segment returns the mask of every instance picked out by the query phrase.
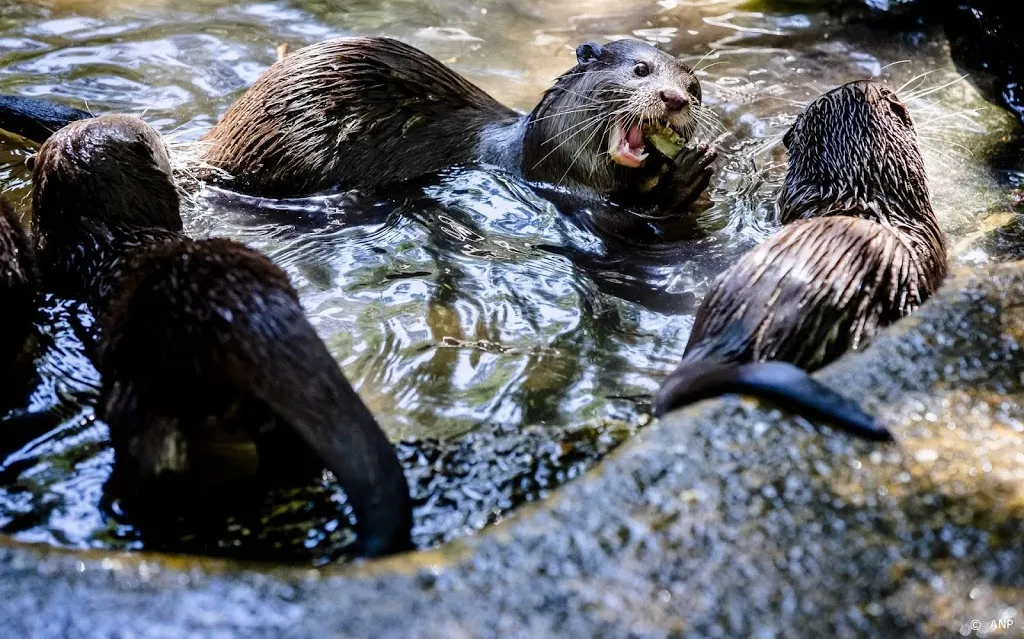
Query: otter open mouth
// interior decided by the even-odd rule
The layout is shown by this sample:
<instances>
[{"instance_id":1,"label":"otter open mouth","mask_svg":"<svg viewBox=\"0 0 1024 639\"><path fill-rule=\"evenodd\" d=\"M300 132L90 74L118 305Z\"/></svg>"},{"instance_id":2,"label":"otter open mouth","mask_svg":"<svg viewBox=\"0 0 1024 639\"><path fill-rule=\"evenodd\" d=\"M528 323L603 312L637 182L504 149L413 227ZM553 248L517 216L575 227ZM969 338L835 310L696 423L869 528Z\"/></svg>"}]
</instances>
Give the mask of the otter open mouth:
<instances>
[{"instance_id":1,"label":"otter open mouth","mask_svg":"<svg viewBox=\"0 0 1024 639\"><path fill-rule=\"evenodd\" d=\"M686 141L670 124L661 122L652 122L644 124L636 123L626 129L622 121L618 121L611 127L608 137L608 152L612 160L617 164L631 168L641 168L650 154L646 150L646 143L650 143L658 153L668 158L674 157L684 146Z\"/></svg>"},{"instance_id":2,"label":"otter open mouth","mask_svg":"<svg viewBox=\"0 0 1024 639\"><path fill-rule=\"evenodd\" d=\"M614 162L623 166L634 168L640 168L649 155L645 151L643 132L640 123L635 123L626 130L621 121L615 123L609 132L608 143L608 152Z\"/></svg>"}]
</instances>

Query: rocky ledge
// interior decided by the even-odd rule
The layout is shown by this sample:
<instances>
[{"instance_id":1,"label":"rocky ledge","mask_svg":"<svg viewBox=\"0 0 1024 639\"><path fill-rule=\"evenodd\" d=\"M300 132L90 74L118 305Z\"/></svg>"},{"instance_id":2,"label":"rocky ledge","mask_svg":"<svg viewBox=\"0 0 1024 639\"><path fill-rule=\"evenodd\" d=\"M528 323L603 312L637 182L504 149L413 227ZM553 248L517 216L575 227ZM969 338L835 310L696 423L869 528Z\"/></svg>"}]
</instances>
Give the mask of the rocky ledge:
<instances>
[{"instance_id":1,"label":"rocky ledge","mask_svg":"<svg viewBox=\"0 0 1024 639\"><path fill-rule=\"evenodd\" d=\"M845 636L1024 635L1024 496L1024 262L953 275L941 293L913 317L884 334L865 352L849 355L819 375L884 418L898 436L896 446L877 446L738 397L703 403L648 428L585 476L557 491L552 498L481 534L435 551L359 565L314 571L150 555L73 553L0 543L0 615L10 636L326 636L651 636Z\"/></svg>"}]
</instances>

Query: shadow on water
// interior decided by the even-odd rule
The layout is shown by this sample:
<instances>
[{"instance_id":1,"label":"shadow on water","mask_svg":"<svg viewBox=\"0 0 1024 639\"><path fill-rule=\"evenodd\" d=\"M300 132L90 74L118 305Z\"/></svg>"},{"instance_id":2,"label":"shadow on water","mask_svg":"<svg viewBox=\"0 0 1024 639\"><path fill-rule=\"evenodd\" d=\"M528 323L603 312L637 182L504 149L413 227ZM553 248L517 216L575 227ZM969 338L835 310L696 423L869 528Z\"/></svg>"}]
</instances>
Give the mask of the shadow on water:
<instances>
[{"instance_id":1,"label":"shadow on water","mask_svg":"<svg viewBox=\"0 0 1024 639\"><path fill-rule=\"evenodd\" d=\"M436 55L507 103L527 110L556 75L571 66L575 43L626 35L648 39L697 67L707 103L731 133L719 139L722 157L713 185L707 237L670 247L616 248L576 225L536 191L500 172L465 166L379 196L343 194L273 204L205 188L186 209L186 226L194 236L230 236L265 252L287 270L317 331L398 448L416 503L414 537L424 548L479 530L581 473L647 422L647 402L682 354L697 305L712 278L777 227L773 202L786 166L781 137L804 103L835 84L875 76L920 97L909 101L926 150L936 209L958 252L953 260L992 261L1011 256L999 236L1019 227L1009 199L1022 177L1011 170L994 171L981 157L1013 124L958 79L940 38L886 37L806 9L754 12L748 3L718 3L508 0L500 2L196 2L186 7L158 0L107 0L95 3L55 1L0 7L0 91L57 97L98 112L138 113L174 139L194 140L273 59L275 43L297 46L348 33L397 36ZM98 381L76 327L92 322L86 311L49 299L36 361L38 378L27 406L8 413L0 427L0 529L18 540L78 548L153 548L320 564L343 556L351 537L345 500L330 476L273 494L252 508L156 539L131 526L103 496L112 461L105 425L94 419L91 407ZM5 195L24 209L29 180L21 161L31 150L18 140L0 139L0 175Z\"/></svg>"}]
</instances>

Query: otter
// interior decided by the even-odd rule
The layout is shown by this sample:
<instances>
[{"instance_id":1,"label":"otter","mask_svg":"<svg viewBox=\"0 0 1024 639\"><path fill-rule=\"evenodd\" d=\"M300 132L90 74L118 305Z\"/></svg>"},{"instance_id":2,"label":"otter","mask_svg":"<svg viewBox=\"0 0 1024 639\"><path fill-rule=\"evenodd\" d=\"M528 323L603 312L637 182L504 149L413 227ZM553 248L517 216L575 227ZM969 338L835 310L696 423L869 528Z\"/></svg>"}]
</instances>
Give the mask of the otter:
<instances>
[{"instance_id":1,"label":"otter","mask_svg":"<svg viewBox=\"0 0 1024 639\"><path fill-rule=\"evenodd\" d=\"M912 313L938 288L946 273L945 239L931 206L924 164L910 112L891 90L876 82L860 81L841 86L815 99L782 138L789 155L788 171L777 204L783 228L747 254L715 281L699 308L681 364L660 389L654 408L659 416L677 407L725 392L743 392L764 396L828 419L865 437L885 440L892 436L852 403L814 381L807 375L848 351L863 348L880 329Z\"/></svg>"},{"instance_id":2,"label":"otter","mask_svg":"<svg viewBox=\"0 0 1024 639\"><path fill-rule=\"evenodd\" d=\"M334 190L368 190L426 175L454 165L479 163L497 166L530 181L566 188L574 204L614 203L613 207L595 207L596 225L621 232L627 214L619 206L640 210L639 225L675 225L709 185L716 152L705 143L687 146L696 129L702 98L701 85L689 67L649 44L627 38L602 45L587 42L576 49L577 65L559 77L531 112L524 114L508 108L434 58L409 45L384 37L337 38L306 47L274 63L232 106L200 143L199 160L212 169L203 176L241 193L272 198L308 196ZM41 142L55 121L90 117L82 111L49 112L43 101L8 96L0 102L0 125Z\"/></svg>"},{"instance_id":3,"label":"otter","mask_svg":"<svg viewBox=\"0 0 1024 639\"><path fill-rule=\"evenodd\" d=\"M5 200L0 199L0 308L3 314L3 328L0 332L0 411L4 410L18 393L13 390L20 386L20 380L24 378L25 353L32 336L36 306L37 279L34 256L30 243L13 210Z\"/></svg>"},{"instance_id":4,"label":"otter","mask_svg":"<svg viewBox=\"0 0 1024 639\"><path fill-rule=\"evenodd\" d=\"M357 552L371 556L411 549L411 503L404 473L392 446L307 320L287 275L262 254L227 239L191 240L183 236L178 197L164 142L156 131L135 117L103 116L70 124L53 134L41 147L34 162L33 226L45 287L89 302L97 316L97 367L103 379L96 414L109 425L116 459L112 479L127 512L151 520L154 509L172 512L222 497L221 506L250 491L252 485L327 467L345 490L356 516Z\"/></svg>"}]
</instances>

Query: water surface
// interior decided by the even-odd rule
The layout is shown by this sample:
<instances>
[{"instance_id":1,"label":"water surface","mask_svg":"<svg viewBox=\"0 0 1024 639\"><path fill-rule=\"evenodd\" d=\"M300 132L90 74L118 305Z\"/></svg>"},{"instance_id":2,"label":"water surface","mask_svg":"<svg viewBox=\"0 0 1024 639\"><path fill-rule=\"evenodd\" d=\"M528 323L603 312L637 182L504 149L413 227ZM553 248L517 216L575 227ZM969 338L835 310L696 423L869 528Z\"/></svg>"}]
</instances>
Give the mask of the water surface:
<instances>
[{"instance_id":1,"label":"water surface","mask_svg":"<svg viewBox=\"0 0 1024 639\"><path fill-rule=\"evenodd\" d=\"M645 422L649 397L678 361L693 323L693 310L711 278L775 228L773 200L786 166L780 137L805 102L837 84L866 77L882 78L909 99L926 151L934 202L958 263L976 264L1019 256L1020 224L1011 196L1023 178L1011 157L993 151L1013 130L1010 117L982 101L954 69L941 33L887 34L836 22L823 14L781 14L751 10L757 6L729 1L453 2L231 2L91 1L21 2L0 7L0 91L61 99L97 113L124 112L140 115L174 140L197 139L274 59L276 44L297 47L338 35L394 36L432 53L514 108L529 109L554 77L571 66L578 42L628 36L646 39L697 67L707 102L731 134L716 138L723 154L713 186L708 235L664 255L609 256L601 240L580 230L539 195L502 173L473 168L451 170L375 204L337 197L261 211L208 188L185 211L190 233L233 237L264 251L288 271L318 332L389 435L397 440L418 500L416 541L427 546L473 531L578 474ZM86 310L51 299L43 311L37 383L28 408L12 411L0 428L0 529L22 541L74 547L143 547L143 541L102 497L112 458L105 425L94 419L90 406L98 381L75 328L91 321ZM276 500L280 507L251 521L231 521L224 536L194 538L181 549L271 557L275 548L290 558L331 560L347 542L343 499L327 477L322 484ZM0 181L4 195L27 209L28 175L20 161L33 150L20 140L0 138Z\"/></svg>"}]
</instances>

